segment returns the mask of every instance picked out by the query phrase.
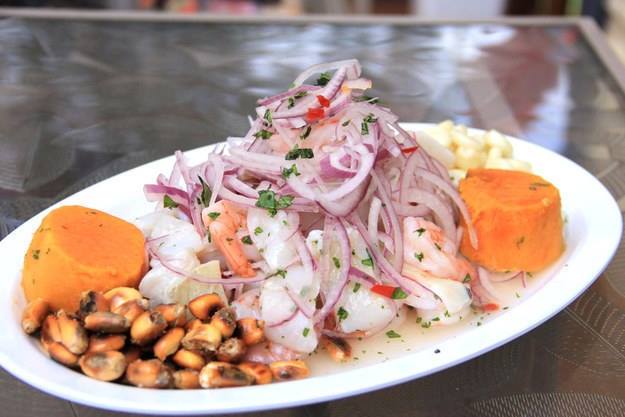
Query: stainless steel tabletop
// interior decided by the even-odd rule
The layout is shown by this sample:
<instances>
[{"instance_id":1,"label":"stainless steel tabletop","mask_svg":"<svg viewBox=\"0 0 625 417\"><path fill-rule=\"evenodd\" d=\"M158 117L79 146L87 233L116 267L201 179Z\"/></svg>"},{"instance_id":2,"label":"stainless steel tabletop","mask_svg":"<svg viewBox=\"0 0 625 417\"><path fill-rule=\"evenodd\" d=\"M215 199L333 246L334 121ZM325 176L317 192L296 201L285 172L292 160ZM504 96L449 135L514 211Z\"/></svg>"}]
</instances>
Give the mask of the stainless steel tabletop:
<instances>
[{"instance_id":1,"label":"stainless steel tabletop","mask_svg":"<svg viewBox=\"0 0 625 417\"><path fill-rule=\"evenodd\" d=\"M0 18L0 238L36 213L60 199L112 175L180 149L190 149L246 132L246 115L253 111L255 99L284 89L303 68L313 63L355 57L361 60L366 76L374 80L374 92L405 121L437 122L447 118L476 127L495 128L550 148L578 162L603 182L625 211L625 75L591 20L512 19L489 22L429 22L407 19L345 21L337 18L295 19L267 21L201 18L161 20L157 15L39 14L20 16L4 11L14 17ZM622 242L615 257L597 282L564 311L526 335L476 359L425 378L380 391L325 404L256 414L282 416L611 416L625 416L625 248ZM0 370L0 415L4 417L41 416L100 416L119 415L66 402L39 392Z\"/></svg>"}]
</instances>

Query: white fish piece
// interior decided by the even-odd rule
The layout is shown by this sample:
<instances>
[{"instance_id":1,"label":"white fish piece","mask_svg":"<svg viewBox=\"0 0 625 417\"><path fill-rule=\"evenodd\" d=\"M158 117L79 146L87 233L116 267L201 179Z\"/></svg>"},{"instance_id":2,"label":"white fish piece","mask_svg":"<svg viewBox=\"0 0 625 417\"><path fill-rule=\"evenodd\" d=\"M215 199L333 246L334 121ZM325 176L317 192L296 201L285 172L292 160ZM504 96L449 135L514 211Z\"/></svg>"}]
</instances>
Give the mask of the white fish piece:
<instances>
[{"instance_id":1,"label":"white fish piece","mask_svg":"<svg viewBox=\"0 0 625 417\"><path fill-rule=\"evenodd\" d=\"M318 335L314 328L313 320L308 318L299 310L292 319L279 326L265 328L265 334L268 340L278 343L296 352L307 353L313 352L317 346L318 342Z\"/></svg>"},{"instance_id":2,"label":"white fish piece","mask_svg":"<svg viewBox=\"0 0 625 417\"><path fill-rule=\"evenodd\" d=\"M366 331L383 327L394 319L396 310L392 300L374 293L362 286L354 292L354 283L350 282L345 289L335 308L335 315L341 307L348 315L341 319L337 314L336 318L337 326L343 332L348 333L359 331Z\"/></svg>"},{"instance_id":3,"label":"white fish piece","mask_svg":"<svg viewBox=\"0 0 625 417\"><path fill-rule=\"evenodd\" d=\"M290 318L294 314L297 309L296 305L288 294L285 287L284 278L279 276L275 276L265 280L261 288L260 303L260 309L261 319L265 321L267 328L280 323Z\"/></svg>"},{"instance_id":4,"label":"white fish piece","mask_svg":"<svg viewBox=\"0 0 625 417\"><path fill-rule=\"evenodd\" d=\"M272 217L266 209L249 208L247 214L247 225L249 234L256 247L271 269L275 270L284 269L291 264L297 259L297 252L295 246L290 239L299 227L299 215L295 212L280 210Z\"/></svg>"},{"instance_id":5,"label":"white fish piece","mask_svg":"<svg viewBox=\"0 0 625 417\"><path fill-rule=\"evenodd\" d=\"M463 283L449 279L438 278L430 276L420 271L413 267L404 265L403 273L416 281L439 297L449 314L455 314L459 312L470 305L472 301L470 294L467 288Z\"/></svg>"}]
</instances>

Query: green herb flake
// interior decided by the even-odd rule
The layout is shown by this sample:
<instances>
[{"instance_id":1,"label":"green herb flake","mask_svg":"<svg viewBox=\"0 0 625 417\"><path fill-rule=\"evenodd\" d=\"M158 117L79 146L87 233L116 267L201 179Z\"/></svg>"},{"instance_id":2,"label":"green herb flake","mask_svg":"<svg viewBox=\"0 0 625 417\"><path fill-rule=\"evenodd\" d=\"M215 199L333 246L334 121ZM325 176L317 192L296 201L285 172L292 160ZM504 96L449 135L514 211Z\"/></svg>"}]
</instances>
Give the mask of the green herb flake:
<instances>
[{"instance_id":1,"label":"green herb flake","mask_svg":"<svg viewBox=\"0 0 625 417\"><path fill-rule=\"evenodd\" d=\"M550 185L546 183L536 182L534 182L530 184L529 189L533 191L537 190L538 187L547 187Z\"/></svg>"},{"instance_id":2,"label":"green herb flake","mask_svg":"<svg viewBox=\"0 0 625 417\"><path fill-rule=\"evenodd\" d=\"M263 117L268 123L272 123L272 114L270 110L271 109L266 109L266 110Z\"/></svg>"},{"instance_id":3,"label":"green herb flake","mask_svg":"<svg viewBox=\"0 0 625 417\"><path fill-rule=\"evenodd\" d=\"M263 208L267 209L272 217L276 215L278 209L283 209L287 208L292 205L294 197L289 195L281 196L277 198L275 192L271 190L260 190L259 193L259 197L256 203L256 207Z\"/></svg>"},{"instance_id":4,"label":"green herb flake","mask_svg":"<svg viewBox=\"0 0 625 417\"><path fill-rule=\"evenodd\" d=\"M328 72L322 72L316 82L316 85L319 86L323 86L327 85L331 78L331 74Z\"/></svg>"},{"instance_id":5,"label":"green herb flake","mask_svg":"<svg viewBox=\"0 0 625 417\"><path fill-rule=\"evenodd\" d=\"M386 335L387 337L392 339L397 338L401 338L401 335L394 331L394 330L390 330L386 332Z\"/></svg>"},{"instance_id":6,"label":"green herb flake","mask_svg":"<svg viewBox=\"0 0 625 417\"><path fill-rule=\"evenodd\" d=\"M421 327L426 329L431 327L431 322L427 321L429 322L425 322L421 324Z\"/></svg>"},{"instance_id":7,"label":"green herb flake","mask_svg":"<svg viewBox=\"0 0 625 417\"><path fill-rule=\"evenodd\" d=\"M40 250L33 250L32 253L32 257L36 260L38 260L40 256Z\"/></svg>"},{"instance_id":8,"label":"green herb flake","mask_svg":"<svg viewBox=\"0 0 625 417\"><path fill-rule=\"evenodd\" d=\"M451 317L450 312L449 314L448 310L445 310L444 315L444 316L448 318Z\"/></svg>"},{"instance_id":9,"label":"green herb flake","mask_svg":"<svg viewBox=\"0 0 625 417\"><path fill-rule=\"evenodd\" d=\"M380 101L379 100L377 97L373 97L366 95L362 95L362 96L354 98L354 101L359 102L368 102L372 104L376 104Z\"/></svg>"},{"instance_id":10,"label":"green herb flake","mask_svg":"<svg viewBox=\"0 0 625 417\"><path fill-rule=\"evenodd\" d=\"M287 271L282 269L278 269L275 273L274 275L277 275L284 279L286 277Z\"/></svg>"},{"instance_id":11,"label":"green herb flake","mask_svg":"<svg viewBox=\"0 0 625 417\"><path fill-rule=\"evenodd\" d=\"M301 91L297 93L294 96L295 99L299 99L304 97L309 93L306 91Z\"/></svg>"},{"instance_id":12,"label":"green herb flake","mask_svg":"<svg viewBox=\"0 0 625 417\"><path fill-rule=\"evenodd\" d=\"M417 315L416 322L418 324L422 322L422 317L418 316Z\"/></svg>"},{"instance_id":13,"label":"green herb flake","mask_svg":"<svg viewBox=\"0 0 625 417\"><path fill-rule=\"evenodd\" d=\"M332 259L335 267L338 269L341 266L340 261L337 257L333 257Z\"/></svg>"},{"instance_id":14,"label":"green herb flake","mask_svg":"<svg viewBox=\"0 0 625 417\"><path fill-rule=\"evenodd\" d=\"M253 243L250 236L248 235L241 237L241 242L247 245L252 245Z\"/></svg>"},{"instance_id":15,"label":"green herb flake","mask_svg":"<svg viewBox=\"0 0 625 417\"><path fill-rule=\"evenodd\" d=\"M254 230L254 234L257 236L261 234L262 232L263 234L263 229L260 227L256 227Z\"/></svg>"},{"instance_id":16,"label":"green herb flake","mask_svg":"<svg viewBox=\"0 0 625 417\"><path fill-rule=\"evenodd\" d=\"M351 121L352 120L347 120L343 122L342 125L344 127L348 126Z\"/></svg>"},{"instance_id":17,"label":"green herb flake","mask_svg":"<svg viewBox=\"0 0 625 417\"><path fill-rule=\"evenodd\" d=\"M471 277L470 274L467 273L463 279L462 283L468 283L471 281Z\"/></svg>"},{"instance_id":18,"label":"green herb flake","mask_svg":"<svg viewBox=\"0 0 625 417\"><path fill-rule=\"evenodd\" d=\"M302 335L305 337L307 337L310 331L311 330L307 327L303 329Z\"/></svg>"},{"instance_id":19,"label":"green herb flake","mask_svg":"<svg viewBox=\"0 0 625 417\"><path fill-rule=\"evenodd\" d=\"M199 198L199 202L206 207L208 206L212 196L212 192L208 185L206 183L202 178L198 176L198 178L200 182L202 187L202 191Z\"/></svg>"},{"instance_id":20,"label":"green herb flake","mask_svg":"<svg viewBox=\"0 0 625 417\"><path fill-rule=\"evenodd\" d=\"M515 294L516 298L520 298L520 294L517 292L515 292Z\"/></svg>"},{"instance_id":21,"label":"green herb flake","mask_svg":"<svg viewBox=\"0 0 625 417\"><path fill-rule=\"evenodd\" d=\"M364 122L369 123L375 123L377 120L378 119L374 117L373 114L369 113L363 120Z\"/></svg>"},{"instance_id":22,"label":"green herb flake","mask_svg":"<svg viewBox=\"0 0 625 417\"><path fill-rule=\"evenodd\" d=\"M521 237L517 239L515 243L517 248L521 249L520 248L520 247L524 242L526 237L522 236Z\"/></svg>"},{"instance_id":23,"label":"green herb flake","mask_svg":"<svg viewBox=\"0 0 625 417\"><path fill-rule=\"evenodd\" d=\"M361 284L358 282L357 281L354 285L353 289L353 293L359 292L357 291L361 288Z\"/></svg>"},{"instance_id":24,"label":"green herb flake","mask_svg":"<svg viewBox=\"0 0 625 417\"><path fill-rule=\"evenodd\" d=\"M282 168L282 176L284 179L288 179L291 175L299 176L300 174L298 171L297 166L294 164L292 164L290 168Z\"/></svg>"},{"instance_id":25,"label":"green herb flake","mask_svg":"<svg viewBox=\"0 0 625 417\"><path fill-rule=\"evenodd\" d=\"M312 127L310 125L306 127L306 128L302 134L300 134L300 139L304 140L310 135Z\"/></svg>"},{"instance_id":26,"label":"green herb flake","mask_svg":"<svg viewBox=\"0 0 625 417\"><path fill-rule=\"evenodd\" d=\"M418 235L420 238L426 230L424 228L420 228L414 231L419 234Z\"/></svg>"},{"instance_id":27,"label":"green herb flake","mask_svg":"<svg viewBox=\"0 0 625 417\"><path fill-rule=\"evenodd\" d=\"M369 130L368 125L367 123L363 121L361 124L361 134L363 135L367 135L369 134Z\"/></svg>"},{"instance_id":28,"label":"green herb flake","mask_svg":"<svg viewBox=\"0 0 625 417\"><path fill-rule=\"evenodd\" d=\"M289 97L288 99L288 103L287 108L290 109L294 107L295 105L295 101L294 97Z\"/></svg>"},{"instance_id":29,"label":"green herb flake","mask_svg":"<svg viewBox=\"0 0 625 417\"><path fill-rule=\"evenodd\" d=\"M304 159L310 159L314 158L314 154L312 149L310 148L300 148L296 145L294 148L287 152L285 156L286 161L287 160L295 160L299 158Z\"/></svg>"},{"instance_id":30,"label":"green herb flake","mask_svg":"<svg viewBox=\"0 0 625 417\"><path fill-rule=\"evenodd\" d=\"M391 296L392 299L403 299L407 298L408 294L401 289L402 288L396 287L398 288L395 288Z\"/></svg>"},{"instance_id":31,"label":"green herb flake","mask_svg":"<svg viewBox=\"0 0 625 417\"><path fill-rule=\"evenodd\" d=\"M337 316L339 319L339 321L342 321L346 319L349 315L348 311L343 308L344 307L339 307L339 308L337 311Z\"/></svg>"},{"instance_id":32,"label":"green herb flake","mask_svg":"<svg viewBox=\"0 0 625 417\"><path fill-rule=\"evenodd\" d=\"M178 207L179 206L169 195L165 195L163 199L163 204L164 208L168 208L173 209Z\"/></svg>"},{"instance_id":33,"label":"green herb flake","mask_svg":"<svg viewBox=\"0 0 625 417\"><path fill-rule=\"evenodd\" d=\"M273 134L269 131L265 129L261 129L253 135L254 137L263 139L264 140L270 139L272 135Z\"/></svg>"},{"instance_id":34,"label":"green herb flake","mask_svg":"<svg viewBox=\"0 0 625 417\"><path fill-rule=\"evenodd\" d=\"M440 319L438 316L433 318L430 320L436 322L440 321Z\"/></svg>"},{"instance_id":35,"label":"green herb flake","mask_svg":"<svg viewBox=\"0 0 625 417\"><path fill-rule=\"evenodd\" d=\"M208 213L208 215L212 220L216 220L220 215L222 213L216 212L212 212Z\"/></svg>"},{"instance_id":36,"label":"green herb flake","mask_svg":"<svg viewBox=\"0 0 625 417\"><path fill-rule=\"evenodd\" d=\"M367 248L366 250L368 258L362 260L361 263L362 265L367 266L373 268L374 262L373 264L373 260Z\"/></svg>"},{"instance_id":37,"label":"green herb flake","mask_svg":"<svg viewBox=\"0 0 625 417\"><path fill-rule=\"evenodd\" d=\"M441 250L441 246L439 244L435 243L434 242L435 247L440 251Z\"/></svg>"},{"instance_id":38,"label":"green herb flake","mask_svg":"<svg viewBox=\"0 0 625 417\"><path fill-rule=\"evenodd\" d=\"M420 262L422 262L424 258L424 254L422 252L416 253L415 251L414 255L416 259Z\"/></svg>"}]
</instances>

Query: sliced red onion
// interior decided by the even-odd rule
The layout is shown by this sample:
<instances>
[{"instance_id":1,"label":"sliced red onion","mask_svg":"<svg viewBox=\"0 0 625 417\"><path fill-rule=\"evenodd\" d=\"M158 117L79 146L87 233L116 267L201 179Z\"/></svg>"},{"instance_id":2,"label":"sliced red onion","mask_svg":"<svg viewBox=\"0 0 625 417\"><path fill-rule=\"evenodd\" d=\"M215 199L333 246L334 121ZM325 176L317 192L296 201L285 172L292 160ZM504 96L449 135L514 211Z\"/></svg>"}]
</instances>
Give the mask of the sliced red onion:
<instances>
[{"instance_id":1,"label":"sliced red onion","mask_svg":"<svg viewBox=\"0 0 625 417\"><path fill-rule=\"evenodd\" d=\"M376 197L373 197L370 203L370 209L368 215L368 230L372 241L376 242L378 239L378 234L379 218L382 206L382 203L380 199Z\"/></svg>"},{"instance_id":2,"label":"sliced red onion","mask_svg":"<svg viewBox=\"0 0 625 417\"><path fill-rule=\"evenodd\" d=\"M350 59L348 60L344 60L321 64L313 65L305 70L294 80L293 85L296 87L302 85L307 79L313 75L337 69L337 68L346 67L346 75L348 79L357 79L361 73L361 66L357 59Z\"/></svg>"},{"instance_id":3,"label":"sliced red onion","mask_svg":"<svg viewBox=\"0 0 625 417\"><path fill-rule=\"evenodd\" d=\"M312 318L315 313L315 306L308 303L304 300L297 294L292 291L287 287L286 288L287 293L291 299L298 308L306 318Z\"/></svg>"},{"instance_id":4,"label":"sliced red onion","mask_svg":"<svg viewBox=\"0 0 625 417\"><path fill-rule=\"evenodd\" d=\"M410 205L405 205L398 203L394 201L393 206L398 215L400 216L423 217L431 213L431 211L429 208L422 204L416 206ZM462 230L460 227L458 230Z\"/></svg>"},{"instance_id":5,"label":"sliced red onion","mask_svg":"<svg viewBox=\"0 0 625 417\"><path fill-rule=\"evenodd\" d=\"M378 190L377 192L381 199L384 210L387 214L389 216L394 245L393 267L397 270L401 269L403 262L403 241L401 227L399 220L395 211L389 194L390 186L386 183L382 181L382 173L375 169L372 173L372 178L377 184Z\"/></svg>"},{"instance_id":6,"label":"sliced red onion","mask_svg":"<svg viewBox=\"0 0 625 417\"><path fill-rule=\"evenodd\" d=\"M343 86L347 88L354 89L364 90L369 89L372 87L372 81L368 79L362 78L352 80L348 80L343 83Z\"/></svg>"},{"instance_id":7,"label":"sliced red onion","mask_svg":"<svg viewBox=\"0 0 625 417\"><path fill-rule=\"evenodd\" d=\"M266 323L266 326L272 328L281 326L289 322L295 318L300 310L298 309L296 304L296 307L292 313L291 315L286 318L275 323Z\"/></svg>"},{"instance_id":8,"label":"sliced red onion","mask_svg":"<svg viewBox=\"0 0 625 417\"><path fill-rule=\"evenodd\" d=\"M353 192L335 201L330 201L326 200L324 195L322 194L317 197L317 202L322 209L334 216L339 217L345 217L354 211L363 200L362 198L366 191L370 181L370 177L367 177L363 183Z\"/></svg>"},{"instance_id":9,"label":"sliced red onion","mask_svg":"<svg viewBox=\"0 0 625 417\"><path fill-rule=\"evenodd\" d=\"M361 157L357 173L352 177L343 182L339 187L327 193L324 193L324 200L335 201L351 193L365 181L371 172L375 160L375 156L362 145L358 145L353 148Z\"/></svg>"},{"instance_id":10,"label":"sliced red onion","mask_svg":"<svg viewBox=\"0 0 625 417\"><path fill-rule=\"evenodd\" d=\"M320 90L321 88L317 86L307 85L301 85L290 89L282 93L272 96L257 100L257 103L262 106L266 106L277 101L281 101L289 97L291 97L300 92L305 91L307 92L310 91Z\"/></svg>"},{"instance_id":11,"label":"sliced red onion","mask_svg":"<svg viewBox=\"0 0 625 417\"><path fill-rule=\"evenodd\" d=\"M481 266L477 268L478 272L478 277L481 285L487 292L492 299L498 302L502 299L497 289L493 285L490 280L490 275L488 271Z\"/></svg>"},{"instance_id":12,"label":"sliced red onion","mask_svg":"<svg viewBox=\"0 0 625 417\"><path fill-rule=\"evenodd\" d=\"M445 231L445 235L454 242L457 235L455 223L452 210L437 196L427 191L416 188L410 188L408 191L409 199L410 201L426 207L432 211L438 222L439 226Z\"/></svg>"},{"instance_id":13,"label":"sliced red onion","mask_svg":"<svg viewBox=\"0 0 625 417\"><path fill-rule=\"evenodd\" d=\"M315 322L321 322L331 312L338 301L347 283L351 264L351 249L349 239L345 228L342 223L335 219L328 216L325 221L331 226L326 228L326 232L324 232L324 243L325 255L329 258L326 262L326 276L333 281L329 291L323 295L325 295L323 307L315 314ZM340 253L330 253L331 241L334 240L338 243ZM339 262L339 266L337 269L333 262L330 263L330 256L337 258ZM333 269L337 271L332 273Z\"/></svg>"}]
</instances>

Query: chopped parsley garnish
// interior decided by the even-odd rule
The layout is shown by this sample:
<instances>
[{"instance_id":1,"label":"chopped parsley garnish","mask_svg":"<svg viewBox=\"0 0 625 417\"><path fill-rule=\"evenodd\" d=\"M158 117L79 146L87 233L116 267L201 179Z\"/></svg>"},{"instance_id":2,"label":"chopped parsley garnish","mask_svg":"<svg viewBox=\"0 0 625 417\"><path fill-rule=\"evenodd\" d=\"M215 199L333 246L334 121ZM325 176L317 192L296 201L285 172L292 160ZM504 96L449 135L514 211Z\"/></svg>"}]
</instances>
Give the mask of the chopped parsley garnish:
<instances>
[{"instance_id":1,"label":"chopped parsley garnish","mask_svg":"<svg viewBox=\"0 0 625 417\"><path fill-rule=\"evenodd\" d=\"M440 319L437 315L437 317L432 318L431 321L436 321L434 322L440 321Z\"/></svg>"},{"instance_id":2,"label":"chopped parsley garnish","mask_svg":"<svg viewBox=\"0 0 625 417\"><path fill-rule=\"evenodd\" d=\"M375 123L377 120L378 119L374 117L373 114L369 113L363 120L364 122L369 123Z\"/></svg>"},{"instance_id":3,"label":"chopped parsley garnish","mask_svg":"<svg viewBox=\"0 0 625 417\"><path fill-rule=\"evenodd\" d=\"M179 206L169 195L165 195L163 200L163 204L164 208L168 208L173 209L178 207Z\"/></svg>"},{"instance_id":4,"label":"chopped parsley garnish","mask_svg":"<svg viewBox=\"0 0 625 417\"><path fill-rule=\"evenodd\" d=\"M361 284L358 282L357 281L354 285L353 289L353 293L359 292L357 291L361 288Z\"/></svg>"},{"instance_id":5,"label":"chopped parsley garnish","mask_svg":"<svg viewBox=\"0 0 625 417\"><path fill-rule=\"evenodd\" d=\"M425 229L421 227L421 228L418 229L414 232L418 233L419 238L422 234L426 231Z\"/></svg>"},{"instance_id":6,"label":"chopped parsley garnish","mask_svg":"<svg viewBox=\"0 0 625 417\"><path fill-rule=\"evenodd\" d=\"M471 276L467 273L463 279L462 283L469 283L471 280Z\"/></svg>"},{"instance_id":7,"label":"chopped parsley garnish","mask_svg":"<svg viewBox=\"0 0 625 417\"><path fill-rule=\"evenodd\" d=\"M522 235L521 237L517 239L515 243L516 243L517 248L521 248L519 247L524 243L525 239L524 235L523 237Z\"/></svg>"},{"instance_id":8,"label":"chopped parsley garnish","mask_svg":"<svg viewBox=\"0 0 625 417\"><path fill-rule=\"evenodd\" d=\"M299 99L302 98L308 94L308 92L306 91L301 91L297 93L294 96L295 99Z\"/></svg>"},{"instance_id":9,"label":"chopped parsley garnish","mask_svg":"<svg viewBox=\"0 0 625 417\"><path fill-rule=\"evenodd\" d=\"M311 125L307 126L304 132L300 135L300 139L304 140L310 135L312 127L310 126Z\"/></svg>"},{"instance_id":10,"label":"chopped parsley garnish","mask_svg":"<svg viewBox=\"0 0 625 417\"><path fill-rule=\"evenodd\" d=\"M206 207L208 206L212 196L212 192L208 186L202 178L198 176L198 180L199 179L202 186L202 191L199 198L199 203L205 206Z\"/></svg>"},{"instance_id":11,"label":"chopped parsley garnish","mask_svg":"<svg viewBox=\"0 0 625 417\"><path fill-rule=\"evenodd\" d=\"M216 212L212 212L208 213L208 215L212 220L216 220L220 215L222 213Z\"/></svg>"},{"instance_id":12,"label":"chopped parsley garnish","mask_svg":"<svg viewBox=\"0 0 625 417\"><path fill-rule=\"evenodd\" d=\"M415 251L414 255L416 259L420 262L422 262L424 258L424 254L422 252L416 253Z\"/></svg>"},{"instance_id":13,"label":"chopped parsley garnish","mask_svg":"<svg viewBox=\"0 0 625 417\"><path fill-rule=\"evenodd\" d=\"M287 108L290 109L293 107L294 107L295 103L295 99L293 97L289 97L288 99L288 103Z\"/></svg>"},{"instance_id":14,"label":"chopped parsley garnish","mask_svg":"<svg viewBox=\"0 0 625 417\"><path fill-rule=\"evenodd\" d=\"M337 312L337 316L339 319L339 321L342 321L346 319L349 315L348 311L343 308L344 307L339 307L338 311Z\"/></svg>"},{"instance_id":15,"label":"chopped parsley garnish","mask_svg":"<svg viewBox=\"0 0 625 417\"><path fill-rule=\"evenodd\" d=\"M32 253L32 257L36 260L38 260L40 255L40 250L33 250Z\"/></svg>"},{"instance_id":16,"label":"chopped parsley garnish","mask_svg":"<svg viewBox=\"0 0 625 417\"><path fill-rule=\"evenodd\" d=\"M368 125L367 123L363 121L361 124L361 134L363 135L367 135L369 134L369 130Z\"/></svg>"},{"instance_id":17,"label":"chopped parsley garnish","mask_svg":"<svg viewBox=\"0 0 625 417\"><path fill-rule=\"evenodd\" d=\"M316 85L319 86L323 86L327 85L331 78L331 74L328 72L322 72L316 82Z\"/></svg>"},{"instance_id":18,"label":"chopped parsley garnish","mask_svg":"<svg viewBox=\"0 0 625 417\"><path fill-rule=\"evenodd\" d=\"M241 237L241 242L248 245L252 245L253 243L250 236L248 235Z\"/></svg>"},{"instance_id":19,"label":"chopped parsley garnish","mask_svg":"<svg viewBox=\"0 0 625 417\"><path fill-rule=\"evenodd\" d=\"M394 338L401 338L401 335L399 334L393 330L390 330L386 332L386 336L389 338L393 339Z\"/></svg>"},{"instance_id":20,"label":"chopped parsley garnish","mask_svg":"<svg viewBox=\"0 0 625 417\"><path fill-rule=\"evenodd\" d=\"M337 269L341 267L340 262L338 258L337 257L333 257L332 259L334 264Z\"/></svg>"},{"instance_id":21,"label":"chopped parsley garnish","mask_svg":"<svg viewBox=\"0 0 625 417\"><path fill-rule=\"evenodd\" d=\"M431 327L431 322L429 321L427 322L425 322L421 324L422 329L423 328L427 328L426 329Z\"/></svg>"},{"instance_id":22,"label":"chopped parsley garnish","mask_svg":"<svg viewBox=\"0 0 625 417\"><path fill-rule=\"evenodd\" d=\"M395 288L391 296L392 299L403 299L407 298L408 294L405 292L399 287L398 287L396 288Z\"/></svg>"},{"instance_id":23,"label":"chopped parsley garnish","mask_svg":"<svg viewBox=\"0 0 625 417\"><path fill-rule=\"evenodd\" d=\"M281 196L277 198L275 192L271 190L260 190L259 193L259 197L256 203L256 207L263 208L267 209L269 213L272 217L276 215L278 209L283 209L287 208L292 205L294 197L289 195Z\"/></svg>"},{"instance_id":24,"label":"chopped parsley garnish","mask_svg":"<svg viewBox=\"0 0 625 417\"><path fill-rule=\"evenodd\" d=\"M361 263L362 265L367 266L373 268L374 262L373 264L373 260L370 254L369 253L368 249L366 250L368 257L368 258L362 260Z\"/></svg>"},{"instance_id":25,"label":"chopped parsley garnish","mask_svg":"<svg viewBox=\"0 0 625 417\"><path fill-rule=\"evenodd\" d=\"M520 298L520 296L518 292L515 292L515 294L516 298Z\"/></svg>"},{"instance_id":26,"label":"chopped parsley garnish","mask_svg":"<svg viewBox=\"0 0 625 417\"><path fill-rule=\"evenodd\" d=\"M303 329L302 335L305 337L307 337L310 331L311 330L307 327Z\"/></svg>"},{"instance_id":27,"label":"chopped parsley garnish","mask_svg":"<svg viewBox=\"0 0 625 417\"><path fill-rule=\"evenodd\" d=\"M254 230L254 234L258 236L259 235L262 233L263 233L263 229L260 227L256 227Z\"/></svg>"},{"instance_id":28,"label":"chopped parsley garnish","mask_svg":"<svg viewBox=\"0 0 625 417\"><path fill-rule=\"evenodd\" d=\"M440 251L441 249L440 245L436 243L434 243L435 247Z\"/></svg>"},{"instance_id":29,"label":"chopped parsley garnish","mask_svg":"<svg viewBox=\"0 0 625 417\"><path fill-rule=\"evenodd\" d=\"M294 164L292 164L290 168L282 168L282 176L284 179L288 179L293 173L295 176L299 176L300 174L297 169L297 166Z\"/></svg>"},{"instance_id":30,"label":"chopped parsley garnish","mask_svg":"<svg viewBox=\"0 0 625 417\"><path fill-rule=\"evenodd\" d=\"M262 129L260 130L254 134L254 137L263 139L264 140L265 140L269 139L272 135L273 134L269 131L265 129Z\"/></svg>"},{"instance_id":31,"label":"chopped parsley garnish","mask_svg":"<svg viewBox=\"0 0 625 417\"><path fill-rule=\"evenodd\" d=\"M345 127L352 121L350 120L347 120L341 124L343 125L341 126Z\"/></svg>"},{"instance_id":32,"label":"chopped parsley garnish","mask_svg":"<svg viewBox=\"0 0 625 417\"><path fill-rule=\"evenodd\" d=\"M449 314L448 310L445 310L444 315L444 316L448 318L451 317L450 312Z\"/></svg>"},{"instance_id":33,"label":"chopped parsley garnish","mask_svg":"<svg viewBox=\"0 0 625 417\"><path fill-rule=\"evenodd\" d=\"M282 277L280 278L285 278L287 273L287 271L282 269L278 269L272 276L277 276L275 275Z\"/></svg>"},{"instance_id":34,"label":"chopped parsley garnish","mask_svg":"<svg viewBox=\"0 0 625 417\"><path fill-rule=\"evenodd\" d=\"M270 110L271 109L266 109L266 110L263 117L268 123L272 123L272 114Z\"/></svg>"},{"instance_id":35,"label":"chopped parsley garnish","mask_svg":"<svg viewBox=\"0 0 625 417\"><path fill-rule=\"evenodd\" d=\"M285 157L286 160L295 160L299 158L306 159L310 159L314 158L314 154L312 149L310 148L300 148L296 145L293 149L288 152Z\"/></svg>"},{"instance_id":36,"label":"chopped parsley garnish","mask_svg":"<svg viewBox=\"0 0 625 417\"><path fill-rule=\"evenodd\" d=\"M422 317L418 316L417 315L416 322L418 324L422 322Z\"/></svg>"}]
</instances>

